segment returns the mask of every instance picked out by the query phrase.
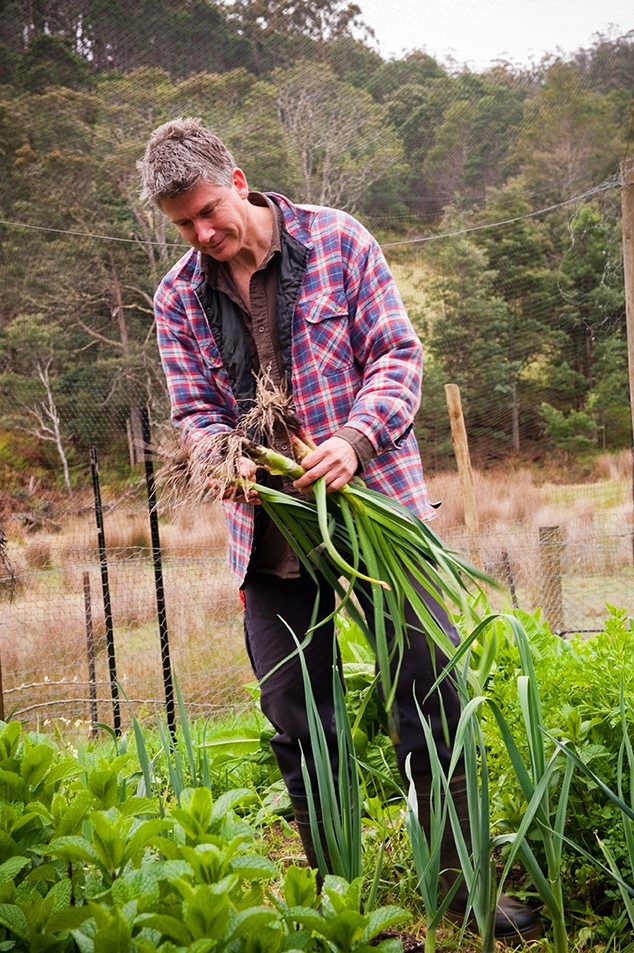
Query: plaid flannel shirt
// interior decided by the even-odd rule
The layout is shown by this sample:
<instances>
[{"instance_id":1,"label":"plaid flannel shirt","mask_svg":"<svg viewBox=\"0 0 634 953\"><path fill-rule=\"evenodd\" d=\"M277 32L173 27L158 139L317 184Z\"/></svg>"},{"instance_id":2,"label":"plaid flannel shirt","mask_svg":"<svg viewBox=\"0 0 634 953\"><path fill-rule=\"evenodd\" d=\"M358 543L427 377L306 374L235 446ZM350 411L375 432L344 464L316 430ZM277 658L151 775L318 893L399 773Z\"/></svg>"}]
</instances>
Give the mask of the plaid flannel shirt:
<instances>
[{"instance_id":1,"label":"plaid flannel shirt","mask_svg":"<svg viewBox=\"0 0 634 953\"><path fill-rule=\"evenodd\" d=\"M346 425L360 431L371 442L376 454L362 475L367 485L401 501L426 520L433 516L423 476L421 459L411 425L419 405L422 370L422 346L410 323L401 298L378 243L362 225L346 213L330 208L295 205L279 194L268 195L282 209L286 230L306 247L308 255L293 318L291 352L291 386L296 413L315 442L321 442ZM238 420L238 406L196 291L204 279L198 251L189 250L163 279L155 295L158 342L172 407L172 419L191 448L205 435L234 428ZM253 508L247 504L225 503L229 540L229 564L241 583L246 573L253 539Z\"/></svg>"}]
</instances>

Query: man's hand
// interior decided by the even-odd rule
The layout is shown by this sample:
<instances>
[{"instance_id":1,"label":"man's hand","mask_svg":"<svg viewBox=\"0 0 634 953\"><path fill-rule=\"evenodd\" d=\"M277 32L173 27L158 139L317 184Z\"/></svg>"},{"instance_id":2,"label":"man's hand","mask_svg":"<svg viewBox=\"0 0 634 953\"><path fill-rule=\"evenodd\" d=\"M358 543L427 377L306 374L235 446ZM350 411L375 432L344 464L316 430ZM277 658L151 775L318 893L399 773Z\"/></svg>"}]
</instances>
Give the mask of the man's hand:
<instances>
[{"instance_id":1,"label":"man's hand","mask_svg":"<svg viewBox=\"0 0 634 953\"><path fill-rule=\"evenodd\" d=\"M342 438L334 436L325 441L303 458L302 463L307 472L292 484L295 488L304 492L310 491L312 485L319 477L324 476L327 490L332 491L340 489L347 484L358 468L359 462L355 451L351 444Z\"/></svg>"},{"instance_id":2,"label":"man's hand","mask_svg":"<svg viewBox=\"0 0 634 953\"><path fill-rule=\"evenodd\" d=\"M245 457L241 457L238 466L238 477L240 478L233 487L228 487L223 494L223 499L235 502L247 503L255 505L259 505L260 501L256 490L241 483L242 479L246 483L254 482L256 478L256 464L250 459Z\"/></svg>"}]
</instances>

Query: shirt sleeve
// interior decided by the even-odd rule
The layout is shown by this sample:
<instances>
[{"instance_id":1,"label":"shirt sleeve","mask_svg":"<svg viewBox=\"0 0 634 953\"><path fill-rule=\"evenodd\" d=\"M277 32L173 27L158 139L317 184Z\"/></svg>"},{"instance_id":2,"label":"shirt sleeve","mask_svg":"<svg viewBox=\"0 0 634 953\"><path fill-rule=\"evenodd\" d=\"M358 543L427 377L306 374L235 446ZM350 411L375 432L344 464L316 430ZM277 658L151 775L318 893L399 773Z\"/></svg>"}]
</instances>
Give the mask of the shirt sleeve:
<instances>
[{"instance_id":1,"label":"shirt sleeve","mask_svg":"<svg viewBox=\"0 0 634 953\"><path fill-rule=\"evenodd\" d=\"M361 475L375 455L375 451L371 442L359 431L352 427L345 426L333 435L345 440L352 446L356 453L359 465L356 472L357 475Z\"/></svg>"},{"instance_id":2,"label":"shirt sleeve","mask_svg":"<svg viewBox=\"0 0 634 953\"><path fill-rule=\"evenodd\" d=\"M375 455L398 447L412 430L415 415L420 405L423 357L422 345L410 321L396 284L378 243L366 230L359 226L366 241L356 241L348 253L347 288L346 293L350 314L350 337L355 360L362 370L362 380L345 425L358 431L372 444Z\"/></svg>"},{"instance_id":3,"label":"shirt sleeve","mask_svg":"<svg viewBox=\"0 0 634 953\"><path fill-rule=\"evenodd\" d=\"M234 428L237 420L237 407L220 356L193 292L180 291L170 286L169 276L159 288L155 297L155 310L159 348L171 404L171 414L174 425L180 429L185 441L192 450L200 448L216 433Z\"/></svg>"}]
</instances>

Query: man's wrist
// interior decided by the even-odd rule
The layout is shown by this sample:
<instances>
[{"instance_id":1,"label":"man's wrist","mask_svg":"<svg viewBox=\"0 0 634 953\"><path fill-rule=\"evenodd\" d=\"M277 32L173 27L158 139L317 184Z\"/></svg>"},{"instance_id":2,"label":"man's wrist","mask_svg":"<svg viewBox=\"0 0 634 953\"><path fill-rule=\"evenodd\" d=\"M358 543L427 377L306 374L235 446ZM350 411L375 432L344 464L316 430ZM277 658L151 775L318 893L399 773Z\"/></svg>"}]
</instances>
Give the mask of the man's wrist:
<instances>
[{"instance_id":1,"label":"man's wrist","mask_svg":"<svg viewBox=\"0 0 634 953\"><path fill-rule=\"evenodd\" d=\"M373 446L369 439L357 429L349 426L344 426L333 435L343 439L352 446L356 454L358 462L356 473L358 475L364 472L368 465L375 455L375 451Z\"/></svg>"}]
</instances>

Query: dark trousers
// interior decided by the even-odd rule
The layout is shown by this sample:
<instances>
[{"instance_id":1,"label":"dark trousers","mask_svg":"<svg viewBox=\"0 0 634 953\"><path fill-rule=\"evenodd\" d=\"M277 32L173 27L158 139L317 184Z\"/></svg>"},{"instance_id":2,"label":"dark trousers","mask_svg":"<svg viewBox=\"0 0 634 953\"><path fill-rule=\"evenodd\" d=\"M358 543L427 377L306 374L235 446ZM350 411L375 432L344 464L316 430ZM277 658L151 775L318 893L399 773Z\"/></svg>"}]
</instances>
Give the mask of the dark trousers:
<instances>
[{"instance_id":1,"label":"dark trousers","mask_svg":"<svg viewBox=\"0 0 634 953\"><path fill-rule=\"evenodd\" d=\"M254 671L261 684L260 708L276 729L271 745L291 797L302 797L305 793L301 769L301 753L303 749L312 782L316 776L310 753L310 740L301 664L297 656L287 659L298 648L293 635L301 642L310 625L315 599L319 595L318 619L326 619L334 609L334 593L325 581L318 587L304 570L299 579L287 579L250 571L243 586L245 609L245 634L247 649ZM451 743L460 715L458 692L448 677L430 697L426 698L446 660L434 646L433 653L415 615L410 608L406 613L407 639L396 690L395 709L399 738L395 746L396 757L402 776L407 755L411 753L413 773L429 772L429 758L415 698L430 725L442 765L447 767L451 754ZM339 663L334 637L334 625L329 621L314 632L304 654L313 692L329 746L332 764L336 777L337 753L333 693L333 650ZM454 644L458 645L458 634L440 605L419 585L424 600ZM370 589L354 586L368 621L374 617ZM390 619L386 619L388 634L393 630Z\"/></svg>"}]
</instances>

